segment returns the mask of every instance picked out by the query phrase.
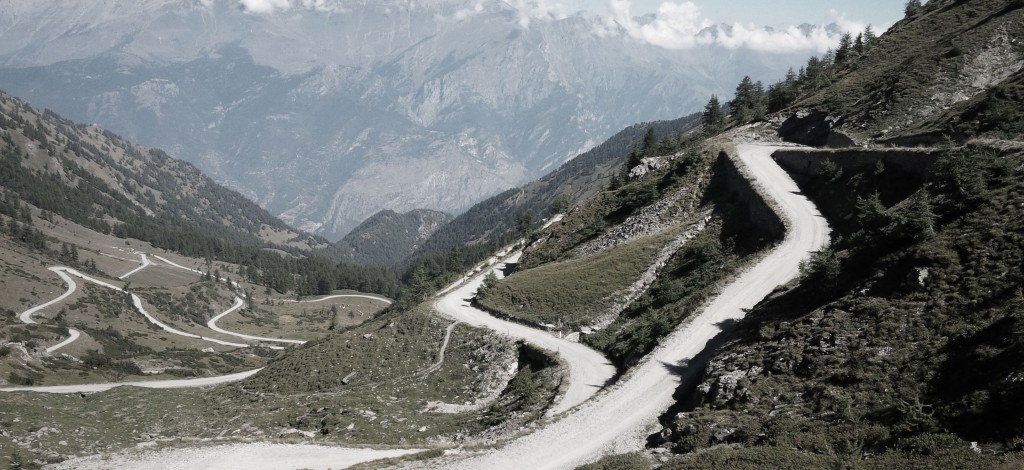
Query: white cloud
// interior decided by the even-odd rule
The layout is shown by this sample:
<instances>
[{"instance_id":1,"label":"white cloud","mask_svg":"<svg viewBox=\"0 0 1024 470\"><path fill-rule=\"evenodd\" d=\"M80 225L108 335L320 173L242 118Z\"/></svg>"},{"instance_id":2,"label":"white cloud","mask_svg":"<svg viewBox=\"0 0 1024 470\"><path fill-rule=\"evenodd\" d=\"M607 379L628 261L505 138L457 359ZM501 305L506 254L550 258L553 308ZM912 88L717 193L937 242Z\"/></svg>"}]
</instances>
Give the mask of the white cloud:
<instances>
[{"instance_id":1,"label":"white cloud","mask_svg":"<svg viewBox=\"0 0 1024 470\"><path fill-rule=\"evenodd\" d=\"M570 13L570 9L563 4L556 1L544 0L507 0L507 3L518 11L519 15L519 25L524 28L528 28L532 19L548 20L561 19L568 17Z\"/></svg>"},{"instance_id":2,"label":"white cloud","mask_svg":"<svg viewBox=\"0 0 1024 470\"><path fill-rule=\"evenodd\" d=\"M241 0L241 3L245 10L254 13L270 13L279 10L290 8L291 4L290 0Z\"/></svg>"},{"instance_id":3,"label":"white cloud","mask_svg":"<svg viewBox=\"0 0 1024 470\"><path fill-rule=\"evenodd\" d=\"M834 23L838 26L841 31L845 33L850 33L854 35L858 34L864 31L868 25L864 22L848 20L845 13L833 9L829 10L829 14L832 18Z\"/></svg>"},{"instance_id":4,"label":"white cloud","mask_svg":"<svg viewBox=\"0 0 1024 470\"><path fill-rule=\"evenodd\" d=\"M478 14L483 11L483 6L482 1L478 1L472 9L467 8L458 10L452 17L457 21L462 21Z\"/></svg>"},{"instance_id":5,"label":"white cloud","mask_svg":"<svg viewBox=\"0 0 1024 470\"><path fill-rule=\"evenodd\" d=\"M265 14L288 10L296 8L328 12L344 12L345 10L341 2L337 0L238 0L247 12L259 14Z\"/></svg>"},{"instance_id":6,"label":"white cloud","mask_svg":"<svg viewBox=\"0 0 1024 470\"><path fill-rule=\"evenodd\" d=\"M631 0L610 0L610 14L596 32L600 35L608 35L618 30L638 40L669 49L687 49L702 45L714 45L730 49L744 48L767 52L787 52L801 50L812 50L823 52L836 46L840 36L830 33L822 24L808 29L795 26L773 29L768 29L752 24L733 23L714 32L706 29L717 24L702 16L700 9L693 1L661 3L651 20L642 22L631 14L632 4ZM840 31L856 34L864 30L865 23L847 20L845 14L832 10L830 14Z\"/></svg>"}]
</instances>

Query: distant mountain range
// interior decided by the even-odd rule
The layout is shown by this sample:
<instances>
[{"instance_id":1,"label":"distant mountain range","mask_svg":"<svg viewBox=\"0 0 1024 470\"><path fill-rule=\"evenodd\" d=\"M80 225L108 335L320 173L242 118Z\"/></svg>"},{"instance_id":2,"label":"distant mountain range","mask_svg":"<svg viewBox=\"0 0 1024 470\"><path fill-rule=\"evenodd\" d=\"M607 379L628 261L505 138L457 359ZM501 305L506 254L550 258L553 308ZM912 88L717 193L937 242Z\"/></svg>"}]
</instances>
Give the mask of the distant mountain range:
<instances>
[{"instance_id":1,"label":"distant mountain range","mask_svg":"<svg viewBox=\"0 0 1024 470\"><path fill-rule=\"evenodd\" d=\"M310 6L264 12L254 3L223 0L61 1L12 0L0 11L0 88L77 121L95 122L141 144L166 149L171 155L193 162L221 183L238 190L295 227L337 240L381 208L403 212L420 207L457 214L481 199L540 176L634 122L674 118L698 109L712 93L728 94L743 75L771 81L807 57L807 51L782 54L707 46L678 51L656 47L609 28L605 19L580 15L524 21L524 12L501 1L446 1L304 2ZM727 30L713 27L700 34L710 37Z\"/></svg>"}]
</instances>

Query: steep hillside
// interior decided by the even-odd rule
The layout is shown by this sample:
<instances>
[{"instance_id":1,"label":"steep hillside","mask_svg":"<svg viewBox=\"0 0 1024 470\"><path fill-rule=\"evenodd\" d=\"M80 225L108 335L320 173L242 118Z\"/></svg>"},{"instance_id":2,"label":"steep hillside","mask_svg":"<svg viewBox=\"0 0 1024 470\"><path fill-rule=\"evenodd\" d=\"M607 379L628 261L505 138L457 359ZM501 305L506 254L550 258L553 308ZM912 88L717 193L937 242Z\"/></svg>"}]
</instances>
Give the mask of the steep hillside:
<instances>
[{"instance_id":1,"label":"steep hillside","mask_svg":"<svg viewBox=\"0 0 1024 470\"><path fill-rule=\"evenodd\" d=\"M402 212L423 207L457 214L484 198L535 179L631 123L671 118L698 108L702 98L747 74L765 80L777 78L807 52L771 53L711 46L675 51L636 40L605 17L535 13L533 3L490 0L241 2L234 0L115 0L96 7L93 1L11 0L0 13L0 72L5 90L80 122L95 122L138 143L167 150L173 156L193 162L217 180L247 196L294 226L336 240L382 208ZM808 28L807 33L835 35L835 29Z\"/></svg>"},{"instance_id":2,"label":"steep hillside","mask_svg":"<svg viewBox=\"0 0 1024 470\"><path fill-rule=\"evenodd\" d=\"M508 457L546 439L545 458L566 449L548 437L582 423L609 423L625 415L647 431L654 411L639 404L677 402L660 417L663 429L647 438L651 453L607 458L590 468L629 468L654 462L667 468L1017 468L1024 462L1024 415L1021 411L1024 304L1024 145L1020 141L1020 66L1015 65L1022 2L934 0L924 6L908 1L908 17L880 38L853 40L763 93L745 79L730 103L708 102L700 132L689 132L698 118L631 128L540 182L493 197L436 232L418 251L425 255L410 271L411 294L386 312L360 324L331 324L330 332L268 361L265 369L238 384L212 392L169 397L153 392L124 391L77 400L16 396L14 410L0 409L0 424L22 438L15 446L37 455L80 426L83 410L105 425L128 414L107 413L127 398L140 402L131 424L146 436L137 439L120 428L76 445L92 452L158 440L150 433L217 439L229 434L299 436L308 441L460 446L451 452L435 449L428 455L471 466L477 456L508 464ZM550 330L560 340L575 339L603 353L623 374L592 401L551 422L539 418L564 385L566 363L502 337L442 320L416 301L433 297L438 274L455 272L498 244L526 237L521 260L504 279L488 275L473 302L499 316ZM765 258L790 262L758 263L788 228L813 226L813 247L828 234L833 242L803 263L800 278L778 288L764 267L795 273L796 258L785 248ZM820 211L804 201L798 218L787 218L748 176L755 162L770 169L769 154L800 186L770 185L776 201L810 198ZM703 307L735 276L754 292L774 290L754 307L729 306L730 316L702 315ZM15 229L9 238L20 247L47 249L47 242L20 221L36 215L19 204L1 205ZM639 431L612 437L591 425L593 453L635 446ZM37 419L55 408L69 413L47 433L16 417L22 413ZM494 452L462 444L489 444L508 432L529 434ZM329 288L308 276L294 279L297 294ZM162 416L187 407L173 424L141 422L137 416ZM195 288L192 297L222 302L217 286ZM946 68L961 68L983 86L964 86ZM791 148L778 141L785 138L839 149ZM536 221L557 212L565 217L538 232ZM648 355L660 345L690 356ZM445 299L469 310L462 291ZM997 60L979 65L971 61L990 52ZM286 301L267 289L267 306ZM751 149L743 160L729 157L736 148ZM947 40L964 46L960 54L949 54ZM392 227L387 213L371 226ZM557 436L578 443L582 431ZM672 331L700 331L698 340ZM657 379L632 380L656 369ZM925 38L937 31L950 36L936 41ZM266 267L244 264L247 275ZM726 300L745 297L729 288ZM607 382L578 382L594 389Z\"/></svg>"},{"instance_id":3,"label":"steep hillside","mask_svg":"<svg viewBox=\"0 0 1024 470\"><path fill-rule=\"evenodd\" d=\"M451 323L418 308L381 312L391 300L353 290L399 295L404 289L392 271L339 264L311 253L325 251L322 239L293 231L236 193L214 184L189 165L126 142L93 126L79 126L5 95L0 107L0 141L3 171L0 175L0 390L9 406L0 409L0 453L12 466L56 463L75 454L100 452L168 439L219 438L229 433L251 437L296 435L346 443L426 445L440 439L460 441L498 438L540 418L558 392L565 371L550 354L514 343L498 334ZM142 387L174 381L191 388L229 374L245 374L247 381L215 390L156 390L134 387L90 394L88 400L11 390L18 387L106 387L129 381ZM410 247L449 216L421 210L403 217L384 213L366 232L383 238L400 235Z\"/></svg>"},{"instance_id":4,"label":"steep hillside","mask_svg":"<svg viewBox=\"0 0 1024 470\"><path fill-rule=\"evenodd\" d=\"M384 210L372 216L358 226L327 250L331 257L360 265L397 268L405 264L408 260L432 234L451 221L452 217L445 213L420 209L401 214L388 210Z\"/></svg>"},{"instance_id":5,"label":"steep hillside","mask_svg":"<svg viewBox=\"0 0 1024 470\"><path fill-rule=\"evenodd\" d=\"M160 151L135 146L97 127L76 125L49 111L39 111L6 94L0 94L0 299L0 379L4 384L29 385L116 381L132 375L187 376L234 373L259 367L283 345L320 337L326 330L363 322L387 304L375 298L337 296L318 304L318 308L296 308L295 295L331 293L336 289L366 289L396 296L404 289L394 273L342 265L309 254L327 245L322 239L293 230L239 194L219 186L189 164L169 158Z\"/></svg>"},{"instance_id":6,"label":"steep hillside","mask_svg":"<svg viewBox=\"0 0 1024 470\"><path fill-rule=\"evenodd\" d=\"M740 326L735 339L718 353L701 384L687 389L679 408L665 417L670 426L655 442L666 438L677 453L711 450L683 458L677 468L730 464L737 466L824 466L856 463L870 468L917 467L981 468L995 465L1005 452L1017 452L1024 427L1016 405L1024 396L1018 384L1020 344L1015 336L1022 306L1024 228L1019 211L1024 203L1024 189L1017 176L1024 168L1024 152L1006 152L982 146L943 150L925 181L894 166L829 169L802 175L802 186L841 232L838 241L808 264L804 280L759 305Z\"/></svg>"},{"instance_id":7,"label":"steep hillside","mask_svg":"<svg viewBox=\"0 0 1024 470\"><path fill-rule=\"evenodd\" d=\"M830 86L799 100L794 106L829 112L838 130L859 140L874 139L912 143L924 139L936 143L944 134L954 137L1019 135L1021 91L1021 71L1024 67L1024 8L1020 2L1001 0L974 0L962 2L932 1L894 26L864 53L849 60L838 69Z\"/></svg>"},{"instance_id":8,"label":"steep hillside","mask_svg":"<svg viewBox=\"0 0 1024 470\"><path fill-rule=\"evenodd\" d=\"M705 115L705 133L722 135L662 157L662 169L650 171L651 162L631 161L638 169L625 185L587 199L526 250L517 272L502 281L491 280L475 301L493 313L582 338L626 369L711 296L719 283L754 258L781 223L764 218L764 208L737 204L745 193L696 148L720 148L729 141L765 140L767 132L805 143L849 148L811 153L802 150L777 152L772 156L799 181L801 192L814 200L835 230L833 243L803 265L801 280L776 291L713 341L698 360L677 366L688 375L709 360L700 382L686 382L677 392L680 401L661 417L666 429L647 439L665 468L795 468L818 467L909 468L983 468L1020 466L1022 419L1012 404L1020 401L1017 325L1022 303L1024 229L1019 212L1024 194L1018 173L1024 170L1024 146L1020 140L1020 27L1024 4L1014 1L933 1L920 8L908 4L908 17L880 38L851 42L754 98L738 96L727 105L734 114L724 117L711 103ZM768 116L766 124L756 124L744 105L775 107L782 102L799 112ZM888 148L908 144L942 143L932 148ZM950 40L964 49L950 54ZM796 95L773 102L783 91ZM692 217L708 210L709 220ZM713 182L701 184L702 170Z\"/></svg>"},{"instance_id":9,"label":"steep hillside","mask_svg":"<svg viewBox=\"0 0 1024 470\"><path fill-rule=\"evenodd\" d=\"M1018 325L1022 310L1024 228L1019 210L1024 206L1024 145L1020 141L1020 28L1024 5L1014 1L933 1L909 14L860 58L842 67L834 82L797 100L797 106L835 118L833 129L872 144L945 142L931 149L852 148L807 155L781 151L773 157L796 177L802 191L815 201L838 233L832 245L805 265L802 281L776 292L751 311L728 342L717 351L700 383L682 387L678 405L663 416L664 430L648 441L682 454L665 468L857 467L862 468L1013 468L1021 465L1022 418L1015 404L1024 398L1020 380ZM943 139L946 134L968 144Z\"/></svg>"},{"instance_id":10,"label":"steep hillside","mask_svg":"<svg viewBox=\"0 0 1024 470\"><path fill-rule=\"evenodd\" d=\"M272 246L286 250L308 251L327 246L325 241L294 230L239 194L213 182L192 165L169 157L163 152L134 145L99 127L77 125L49 111L39 112L27 104L0 91L0 127L3 131L4 173L0 183L40 209L54 213L101 232L146 239L159 237L170 243L178 244L211 242L216 239L235 244ZM205 235L209 240L173 240L187 231ZM206 250L208 255L215 254L215 246L196 247L192 250ZM148 229L162 233L145 233Z\"/></svg>"}]
</instances>

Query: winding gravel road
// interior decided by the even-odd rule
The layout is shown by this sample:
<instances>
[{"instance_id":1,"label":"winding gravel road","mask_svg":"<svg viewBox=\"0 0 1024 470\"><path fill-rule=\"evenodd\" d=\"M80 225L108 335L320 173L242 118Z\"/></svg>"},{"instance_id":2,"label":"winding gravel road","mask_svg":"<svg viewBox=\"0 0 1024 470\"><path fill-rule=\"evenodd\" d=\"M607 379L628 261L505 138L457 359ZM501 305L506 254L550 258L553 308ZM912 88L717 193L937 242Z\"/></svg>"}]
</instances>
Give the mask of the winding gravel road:
<instances>
[{"instance_id":1,"label":"winding gravel road","mask_svg":"<svg viewBox=\"0 0 1024 470\"><path fill-rule=\"evenodd\" d=\"M307 341L288 339L261 337L228 331L221 328L216 325L217 321L229 314L245 306L244 300L236 296L234 304L226 310L208 321L207 326L211 329L220 333L256 341L289 343L294 344L305 344Z\"/></svg>"},{"instance_id":2,"label":"winding gravel road","mask_svg":"<svg viewBox=\"0 0 1024 470\"><path fill-rule=\"evenodd\" d=\"M116 454L76 458L54 465L55 469L147 470L153 469L198 470L241 469L249 470L276 470L290 468L324 470L346 468L359 463L388 458L393 458L418 452L421 449L385 449L347 448L302 444L276 444L252 443L248 444L232 444L198 448L151 451L131 450Z\"/></svg>"},{"instance_id":3,"label":"winding gravel road","mask_svg":"<svg viewBox=\"0 0 1024 470\"><path fill-rule=\"evenodd\" d=\"M604 356L584 345L555 336L548 332L496 318L470 305L470 301L484 281L488 272L493 272L498 276L502 275L504 264L496 264L492 268L484 271L461 286L450 291L437 299L434 305L436 310L461 322L474 326L488 328L528 342L539 347L557 353L569 366L569 388L550 411L553 415L569 410L590 398L609 382L616 375L616 369ZM517 262L521 252L516 252L504 260L505 263Z\"/></svg>"},{"instance_id":4,"label":"winding gravel road","mask_svg":"<svg viewBox=\"0 0 1024 470\"><path fill-rule=\"evenodd\" d=\"M386 304L391 305L392 301L382 297L363 294L338 294L336 295L327 295L327 296L315 299L303 300L294 300L286 299L285 302L296 303L315 303L340 298L361 298L374 300L386 303Z\"/></svg>"},{"instance_id":5,"label":"winding gravel road","mask_svg":"<svg viewBox=\"0 0 1024 470\"><path fill-rule=\"evenodd\" d=\"M238 381L242 380L259 372L262 368L234 374L210 377L167 380L141 381L89 384L51 386L9 387L0 388L1 392L12 392L25 391L60 394L79 393L79 392L88 393L106 391L119 386L134 386L146 388L164 389L171 388L188 388L209 386Z\"/></svg>"},{"instance_id":6,"label":"winding gravel road","mask_svg":"<svg viewBox=\"0 0 1024 470\"><path fill-rule=\"evenodd\" d=\"M37 312L63 300L72 294L77 290L77 283L68 275L63 271L68 268L58 267L50 267L49 270L57 274L68 286L67 290L58 297L40 305L33 307L21 313L19 317L23 323L30 324L38 323L32 319L32 315Z\"/></svg>"},{"instance_id":7,"label":"winding gravel road","mask_svg":"<svg viewBox=\"0 0 1024 470\"><path fill-rule=\"evenodd\" d=\"M799 263L828 243L830 230L825 220L810 201L803 196L794 182L770 157L777 147L742 144L737 147L737 156L768 197L772 198L789 223L785 239L756 265L740 275L700 312L662 341L661 345L617 384L561 419L493 451L457 462L449 462L444 467L472 469L527 468L533 469L570 468L596 460L605 454L628 452L643 448L646 436L658 430L657 417L675 403L672 396L682 381L697 380L699 367L687 367L688 362L697 357L715 337L778 286L795 279L799 273Z\"/></svg>"},{"instance_id":8,"label":"winding gravel road","mask_svg":"<svg viewBox=\"0 0 1024 470\"><path fill-rule=\"evenodd\" d=\"M144 269L152 264L151 262L145 253L139 253L142 262L141 266L137 267L122 275L117 278L122 280Z\"/></svg>"}]
</instances>

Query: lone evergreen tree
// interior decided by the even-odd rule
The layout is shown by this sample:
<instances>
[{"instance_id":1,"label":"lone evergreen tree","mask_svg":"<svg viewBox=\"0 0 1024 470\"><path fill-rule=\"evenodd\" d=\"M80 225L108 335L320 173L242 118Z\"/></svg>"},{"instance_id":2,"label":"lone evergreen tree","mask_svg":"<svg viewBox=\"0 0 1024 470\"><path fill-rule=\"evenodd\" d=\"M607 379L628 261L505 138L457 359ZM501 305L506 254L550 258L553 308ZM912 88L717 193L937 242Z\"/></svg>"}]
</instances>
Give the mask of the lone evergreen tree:
<instances>
[{"instance_id":1,"label":"lone evergreen tree","mask_svg":"<svg viewBox=\"0 0 1024 470\"><path fill-rule=\"evenodd\" d=\"M915 15L921 11L922 11L923 7L921 0L908 0L905 5L905 14L907 17Z\"/></svg>"},{"instance_id":2,"label":"lone evergreen tree","mask_svg":"<svg viewBox=\"0 0 1024 470\"><path fill-rule=\"evenodd\" d=\"M719 133L724 130L725 124L725 116L718 98L716 95L712 95L709 101L704 108L702 123L707 134L712 135Z\"/></svg>"},{"instance_id":3,"label":"lone evergreen tree","mask_svg":"<svg viewBox=\"0 0 1024 470\"><path fill-rule=\"evenodd\" d=\"M865 29L863 33L863 39L866 50L870 48L873 43L877 38L877 36L873 29L871 25L868 25Z\"/></svg>"}]
</instances>

